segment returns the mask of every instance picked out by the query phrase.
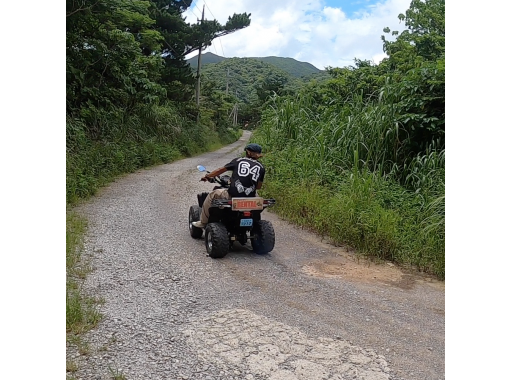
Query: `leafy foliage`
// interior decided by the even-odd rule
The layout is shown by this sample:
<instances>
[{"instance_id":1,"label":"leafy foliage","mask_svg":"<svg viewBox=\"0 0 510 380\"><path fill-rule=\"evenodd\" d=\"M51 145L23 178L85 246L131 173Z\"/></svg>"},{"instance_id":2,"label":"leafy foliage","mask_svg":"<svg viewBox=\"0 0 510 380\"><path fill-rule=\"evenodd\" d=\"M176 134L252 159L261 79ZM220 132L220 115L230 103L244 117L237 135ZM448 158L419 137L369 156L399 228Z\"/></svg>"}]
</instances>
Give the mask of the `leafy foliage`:
<instances>
[{"instance_id":1,"label":"leafy foliage","mask_svg":"<svg viewBox=\"0 0 510 380\"><path fill-rule=\"evenodd\" d=\"M213 39L248 26L250 22L249 14L233 15L224 26L214 20L192 25L185 22L182 14L191 3L177 0L67 0L66 23L66 77L67 191L68 203L93 194L98 187L103 185L119 174L132 171L141 167L171 160L182 155L189 155L206 149L212 144L218 144L222 138L228 143L238 136L237 132L227 127L224 118L207 117L209 110L204 107L200 110L190 101L194 92L195 79L184 57L190 52L211 43ZM204 103L215 108L226 105L212 101ZM198 112L205 114L200 125L196 124Z\"/></svg>"},{"instance_id":2,"label":"leafy foliage","mask_svg":"<svg viewBox=\"0 0 510 380\"><path fill-rule=\"evenodd\" d=\"M317 83L330 76L326 73L318 71L301 78L295 78L287 71L275 65L267 63L261 58L226 58L214 64L205 65L200 73L205 87L231 95L233 103L238 103L240 119L253 124L258 122L263 108L266 102L273 94L282 95L293 94L308 83ZM297 61L286 58L279 58L281 62ZM210 57L215 60L222 57L216 56ZM299 65L306 64L300 61Z\"/></svg>"},{"instance_id":3,"label":"leafy foliage","mask_svg":"<svg viewBox=\"0 0 510 380\"><path fill-rule=\"evenodd\" d=\"M263 145L266 153L264 159L268 174L267 191L279 201L275 210L296 223L307 226L341 244L347 244L370 256L392 260L403 265L413 265L444 278L445 272L445 138L444 0L412 1L410 10L401 16L408 28L392 42L384 40L385 49L389 56L378 65L355 59L355 65L347 68L328 68L329 80L308 83L293 96L273 95L263 109L261 126L256 132L255 140Z\"/></svg>"},{"instance_id":4,"label":"leafy foliage","mask_svg":"<svg viewBox=\"0 0 510 380\"><path fill-rule=\"evenodd\" d=\"M384 50L389 56L389 64L399 71L404 72L418 65L424 61L436 61L445 55L445 0L412 0L410 6L405 15L401 14L398 16L401 21L405 21L406 29L397 37L396 41L390 41L382 36ZM384 28L386 33L398 34L395 32L391 32L389 28Z\"/></svg>"},{"instance_id":5,"label":"leafy foliage","mask_svg":"<svg viewBox=\"0 0 510 380\"><path fill-rule=\"evenodd\" d=\"M344 100L349 100L360 95L365 99L369 99L378 96L381 87L384 83L384 77L379 66L374 65L371 61L355 59L355 65L344 68L336 68L328 67L327 71L333 79L328 82L324 89L323 96L327 97L336 96Z\"/></svg>"},{"instance_id":6,"label":"leafy foliage","mask_svg":"<svg viewBox=\"0 0 510 380\"><path fill-rule=\"evenodd\" d=\"M227 92L227 81L228 83L228 92L236 96L241 102L248 103L258 100L257 89L265 84L269 88L272 83L274 89L281 87L289 80L289 75L285 72L273 66L251 58L230 58L218 63L208 65L203 67L201 74L204 81L214 81L218 87L217 89L221 91Z\"/></svg>"},{"instance_id":7,"label":"leafy foliage","mask_svg":"<svg viewBox=\"0 0 510 380\"><path fill-rule=\"evenodd\" d=\"M288 73L291 77L298 78L310 76L310 75L320 73L321 71L311 64L307 62L301 62L296 60L292 58L287 58L271 56L266 57L253 57L253 59L259 60L263 62L268 63L275 66L280 69Z\"/></svg>"},{"instance_id":8,"label":"leafy foliage","mask_svg":"<svg viewBox=\"0 0 510 380\"><path fill-rule=\"evenodd\" d=\"M408 29L404 30L394 41L388 41L383 35L383 48L389 57L382 62L381 66L391 71L392 82L387 84L388 90L395 98L391 100L398 104L399 123L402 125L400 139L407 139L411 142L407 153L414 155L425 152L428 146L433 144L439 149L444 148L445 142L445 0L413 0L405 14L400 14L399 19L404 21ZM387 27L384 32L391 33Z\"/></svg>"},{"instance_id":9,"label":"leafy foliage","mask_svg":"<svg viewBox=\"0 0 510 380\"><path fill-rule=\"evenodd\" d=\"M249 26L250 22L249 15L245 13L231 16L226 24L222 25L215 20L209 20L193 25L186 23L181 14L190 6L185 2L177 0L153 0L149 1L137 0L67 0L67 31L66 35L67 47L66 61L67 75L67 94L68 112L74 112L86 105L98 108L119 107L132 111L137 103L162 103L167 99L175 101L189 100L193 92L194 77L184 57L201 46L209 46L215 38Z\"/></svg>"}]
</instances>

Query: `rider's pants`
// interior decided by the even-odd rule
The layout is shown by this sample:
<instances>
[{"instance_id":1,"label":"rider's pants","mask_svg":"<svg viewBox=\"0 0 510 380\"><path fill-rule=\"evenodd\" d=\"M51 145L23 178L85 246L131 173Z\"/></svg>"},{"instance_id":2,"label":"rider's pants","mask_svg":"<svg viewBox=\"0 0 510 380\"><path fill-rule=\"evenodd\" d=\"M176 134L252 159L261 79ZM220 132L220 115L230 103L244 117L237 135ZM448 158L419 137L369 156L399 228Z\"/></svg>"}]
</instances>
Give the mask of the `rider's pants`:
<instances>
[{"instance_id":1,"label":"rider's pants","mask_svg":"<svg viewBox=\"0 0 510 380\"><path fill-rule=\"evenodd\" d=\"M217 199L229 199L231 198L228 192L228 189L218 189L210 192L204 201L202 208L200 219L201 223L206 224L208 223L209 215L209 209L211 205L212 200Z\"/></svg>"}]
</instances>

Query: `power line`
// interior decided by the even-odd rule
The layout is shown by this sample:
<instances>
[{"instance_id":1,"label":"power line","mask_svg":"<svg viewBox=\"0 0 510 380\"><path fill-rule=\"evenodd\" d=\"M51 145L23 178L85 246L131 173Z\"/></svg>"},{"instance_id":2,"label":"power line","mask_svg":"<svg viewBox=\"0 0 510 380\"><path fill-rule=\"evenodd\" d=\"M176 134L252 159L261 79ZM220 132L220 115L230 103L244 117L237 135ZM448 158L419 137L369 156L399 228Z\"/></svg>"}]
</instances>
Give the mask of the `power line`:
<instances>
[{"instance_id":1,"label":"power line","mask_svg":"<svg viewBox=\"0 0 510 380\"><path fill-rule=\"evenodd\" d=\"M213 18L213 19L217 19L216 18L206 3L205 0L203 0L205 5L206 6L208 10L211 14ZM218 37L218 38L222 52L223 56L225 56L225 55L221 41L221 37ZM216 53L218 53L217 52L216 48L214 44L214 39L213 41L213 45L215 49Z\"/></svg>"},{"instance_id":2,"label":"power line","mask_svg":"<svg viewBox=\"0 0 510 380\"><path fill-rule=\"evenodd\" d=\"M193 0L191 0L190 5L188 5L188 6L193 14L197 17L197 21L199 21L200 17L196 15L196 14L193 9L192 7L191 9L191 5L193 2ZM216 47L214 44L214 41L212 41L214 49L216 53L217 55L218 53ZM195 5L195 8L198 8L198 1ZM208 9L207 3L206 5L204 0L204 4ZM212 15L212 13L209 9L209 11L213 17L214 19L214 15ZM204 48L204 51L208 50L208 48Z\"/></svg>"},{"instance_id":3,"label":"power line","mask_svg":"<svg viewBox=\"0 0 510 380\"><path fill-rule=\"evenodd\" d=\"M201 61L202 45L200 44L198 56L197 78L196 91L196 102L197 108L199 108L200 90L200 77ZM203 24L204 18L204 13L205 7L203 7L202 13L202 17L201 21ZM197 114L197 123L199 119L199 111Z\"/></svg>"},{"instance_id":4,"label":"power line","mask_svg":"<svg viewBox=\"0 0 510 380\"><path fill-rule=\"evenodd\" d=\"M197 16L193 9L192 6L193 0L191 0L189 4L188 3L187 5L185 0L184 2L188 7L193 14L194 14L196 18L197 17L197 20L201 19L199 18L201 17ZM194 6L197 7L197 5Z\"/></svg>"},{"instance_id":5,"label":"power line","mask_svg":"<svg viewBox=\"0 0 510 380\"><path fill-rule=\"evenodd\" d=\"M216 53L217 55L218 53L214 42L214 38L212 41L212 44Z\"/></svg>"},{"instance_id":6,"label":"power line","mask_svg":"<svg viewBox=\"0 0 510 380\"><path fill-rule=\"evenodd\" d=\"M221 37L218 37L219 43L220 41L220 46L222 50L223 57L225 57L225 52L224 54L223 47L221 41Z\"/></svg>"}]
</instances>

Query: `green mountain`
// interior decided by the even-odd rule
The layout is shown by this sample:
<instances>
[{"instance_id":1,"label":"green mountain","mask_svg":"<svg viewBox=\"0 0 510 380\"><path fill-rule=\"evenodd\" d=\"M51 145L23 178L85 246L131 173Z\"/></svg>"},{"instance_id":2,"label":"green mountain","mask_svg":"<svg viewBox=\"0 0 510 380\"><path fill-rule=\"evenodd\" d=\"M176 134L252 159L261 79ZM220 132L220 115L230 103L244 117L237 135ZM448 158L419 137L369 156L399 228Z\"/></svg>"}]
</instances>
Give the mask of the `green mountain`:
<instances>
[{"instance_id":1,"label":"green mountain","mask_svg":"<svg viewBox=\"0 0 510 380\"><path fill-rule=\"evenodd\" d=\"M270 91L282 88L293 79L288 73L273 65L253 58L229 58L215 64L208 64L203 66L201 72L201 79L204 84L204 88L208 86L215 89L232 95L244 103L251 103L256 101L259 97L257 91Z\"/></svg>"},{"instance_id":2,"label":"green mountain","mask_svg":"<svg viewBox=\"0 0 510 380\"><path fill-rule=\"evenodd\" d=\"M321 72L321 71L310 63L298 61L292 58L287 58L272 56L267 57L253 57L253 58L273 65L285 71L294 77L298 78Z\"/></svg>"},{"instance_id":3,"label":"green mountain","mask_svg":"<svg viewBox=\"0 0 510 380\"><path fill-rule=\"evenodd\" d=\"M268 57L252 57L248 58L264 62L272 65L286 72L292 77L297 78L308 76L322 72L310 63L298 61L292 58L287 58L270 56ZM226 60L238 58L227 58L219 56L209 52L203 54L201 59L202 68L209 64L213 64L222 62ZM196 56L187 60L192 68L197 68L198 64L198 56Z\"/></svg>"},{"instance_id":4,"label":"green mountain","mask_svg":"<svg viewBox=\"0 0 510 380\"><path fill-rule=\"evenodd\" d=\"M201 61L202 67L203 67L208 64L213 63L218 63L226 59L228 59L209 52L208 52L204 54L202 54ZM187 60L187 61L193 69L198 67L198 55L197 55L193 57Z\"/></svg>"}]
</instances>

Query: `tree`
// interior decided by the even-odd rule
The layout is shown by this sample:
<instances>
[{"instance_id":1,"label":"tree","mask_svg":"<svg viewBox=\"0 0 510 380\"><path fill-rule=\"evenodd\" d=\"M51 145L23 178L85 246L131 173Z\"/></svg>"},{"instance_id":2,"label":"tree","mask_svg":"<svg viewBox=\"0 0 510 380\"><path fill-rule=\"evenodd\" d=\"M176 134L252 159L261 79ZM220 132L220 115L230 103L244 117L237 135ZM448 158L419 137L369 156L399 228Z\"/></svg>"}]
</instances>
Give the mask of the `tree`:
<instances>
[{"instance_id":1,"label":"tree","mask_svg":"<svg viewBox=\"0 0 510 380\"><path fill-rule=\"evenodd\" d=\"M268 97L274 94L281 95L285 86L289 80L289 75L280 71L271 71L266 77L261 80L259 84L255 87L259 102L264 103Z\"/></svg>"},{"instance_id":2,"label":"tree","mask_svg":"<svg viewBox=\"0 0 510 380\"><path fill-rule=\"evenodd\" d=\"M384 32L388 34L397 35L396 41L388 41L385 36L381 36L383 43L383 49L389 57L387 63L393 68L404 72L412 68L418 67L422 61L435 61L445 56L445 0L412 0L410 6L405 15L401 13L398 17L401 21L405 21L406 29L399 36L397 31L392 32L389 28L385 28Z\"/></svg>"},{"instance_id":3,"label":"tree","mask_svg":"<svg viewBox=\"0 0 510 380\"><path fill-rule=\"evenodd\" d=\"M149 17L149 2L137 0L130 1L124 0L68 0L66 19L66 41L67 103L68 113L85 106L98 108L113 107L121 107L128 110L139 102L157 102L159 98L165 96L165 89L157 83L163 59L157 53L161 51L160 47L161 35L151 29L155 21ZM155 53L147 57L142 54L142 47L150 47Z\"/></svg>"},{"instance_id":4,"label":"tree","mask_svg":"<svg viewBox=\"0 0 510 380\"><path fill-rule=\"evenodd\" d=\"M440 150L445 147L445 0L412 0L410 7L405 14L399 14L399 19L405 22L407 29L400 34L393 32L397 37L395 41L389 41L383 36L383 49L390 56L381 63L381 67L391 74L391 79L384 91L393 95L399 116L399 121L403 127L401 131L402 137L409 141L409 148L408 152L414 155L425 152L432 143ZM385 33L390 33L389 27L384 29Z\"/></svg>"},{"instance_id":5,"label":"tree","mask_svg":"<svg viewBox=\"0 0 510 380\"><path fill-rule=\"evenodd\" d=\"M169 98L176 101L189 100L192 94L192 87L194 80L191 70L185 59L187 55L194 51L211 45L214 39L234 32L250 25L250 14L235 14L229 17L225 25L221 25L217 20L207 20L194 24L187 23L182 14L190 5L192 1L174 0L150 0L151 17L155 20L154 28L162 37L162 55L164 59L164 65L162 77L163 83L167 91ZM144 49L144 55L150 55L154 53L149 49Z\"/></svg>"},{"instance_id":6,"label":"tree","mask_svg":"<svg viewBox=\"0 0 510 380\"><path fill-rule=\"evenodd\" d=\"M195 80L185 57L189 52L211 44L213 39L248 26L251 22L247 13L232 15L224 26L214 20L191 25L186 22L182 15L192 1L176 0L66 0L66 94L67 114L82 119L92 139L104 138L113 114L118 120L135 115L142 117L153 114L150 107L174 101L185 102L192 97Z\"/></svg>"},{"instance_id":7,"label":"tree","mask_svg":"<svg viewBox=\"0 0 510 380\"><path fill-rule=\"evenodd\" d=\"M354 58L355 65L344 68L336 68L328 67L327 72L333 78L327 82L325 91L338 95L344 101L348 101L354 96L361 96L365 99L369 99L375 96L377 96L384 82L384 78L381 74L380 68L372 62L367 60L361 60Z\"/></svg>"}]
</instances>

